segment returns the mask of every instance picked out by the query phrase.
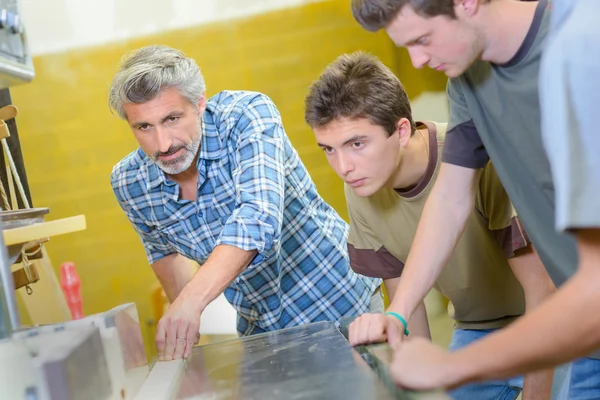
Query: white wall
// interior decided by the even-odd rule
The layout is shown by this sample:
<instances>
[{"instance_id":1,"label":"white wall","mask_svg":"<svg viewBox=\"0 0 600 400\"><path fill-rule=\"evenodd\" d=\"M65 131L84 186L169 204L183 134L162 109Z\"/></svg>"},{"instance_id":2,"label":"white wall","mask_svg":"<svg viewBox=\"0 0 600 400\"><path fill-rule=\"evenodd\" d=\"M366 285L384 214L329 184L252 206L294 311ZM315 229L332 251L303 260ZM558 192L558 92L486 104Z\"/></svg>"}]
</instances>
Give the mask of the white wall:
<instances>
[{"instance_id":1,"label":"white wall","mask_svg":"<svg viewBox=\"0 0 600 400\"><path fill-rule=\"evenodd\" d=\"M447 122L449 118L448 102L445 91L439 92L424 92L411 101L411 104L413 119L422 121L426 120L438 122Z\"/></svg>"},{"instance_id":2,"label":"white wall","mask_svg":"<svg viewBox=\"0 0 600 400\"><path fill-rule=\"evenodd\" d=\"M137 37L158 32L230 19L244 17L283 8L291 7L321 0L19 0L32 55L46 54Z\"/></svg>"}]
</instances>

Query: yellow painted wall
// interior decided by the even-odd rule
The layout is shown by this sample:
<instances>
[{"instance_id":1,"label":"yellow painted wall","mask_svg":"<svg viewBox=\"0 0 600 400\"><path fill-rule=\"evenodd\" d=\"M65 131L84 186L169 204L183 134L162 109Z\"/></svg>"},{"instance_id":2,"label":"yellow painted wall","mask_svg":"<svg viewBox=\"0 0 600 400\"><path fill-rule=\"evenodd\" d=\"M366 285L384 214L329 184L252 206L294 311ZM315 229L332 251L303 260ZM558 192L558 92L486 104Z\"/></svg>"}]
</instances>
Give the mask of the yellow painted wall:
<instances>
[{"instance_id":1,"label":"yellow painted wall","mask_svg":"<svg viewBox=\"0 0 600 400\"><path fill-rule=\"evenodd\" d=\"M150 289L156 280L146 260L141 243L114 199L108 179L112 166L137 146L125 123L109 113L107 105L107 91L120 59L126 51L150 44L164 44L178 48L197 60L206 79L209 96L223 89L244 89L264 92L274 100L282 114L287 133L307 166L323 197L345 217L346 213L341 182L327 164L303 118L303 101L309 85L326 65L341 53L359 50L371 51L400 74L412 98L422 90L442 90L446 79L438 74L413 70L405 52L396 50L384 33L373 34L364 31L353 21L347 0L334 0L266 14L247 19L180 30L120 43L35 58L36 78L32 83L11 89L14 103L21 109L17 122L34 206L50 207L49 220L84 213L89 224L86 231L53 238L47 247L55 268L67 260L76 262L81 279L85 314L100 312L119 304L132 301L136 303L143 323L150 318ZM152 350L152 329L146 331L147 349Z\"/></svg>"}]
</instances>

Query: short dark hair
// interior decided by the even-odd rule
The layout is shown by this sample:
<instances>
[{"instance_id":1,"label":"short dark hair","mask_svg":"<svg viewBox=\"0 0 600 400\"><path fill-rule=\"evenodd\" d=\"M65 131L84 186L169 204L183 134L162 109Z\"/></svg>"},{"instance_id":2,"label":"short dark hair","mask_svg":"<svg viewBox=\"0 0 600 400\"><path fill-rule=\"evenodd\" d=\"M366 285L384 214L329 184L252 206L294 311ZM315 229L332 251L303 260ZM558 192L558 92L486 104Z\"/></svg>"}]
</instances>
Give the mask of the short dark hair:
<instances>
[{"instance_id":1,"label":"short dark hair","mask_svg":"<svg viewBox=\"0 0 600 400\"><path fill-rule=\"evenodd\" d=\"M327 126L330 122L344 118L352 120L366 117L372 124L383 127L390 137L396 130L398 121L402 118L406 118L410 121L412 134L415 130L409 98L400 81L380 60L373 56L363 52L357 52L350 54L344 54L328 65L319 78L310 87L309 92L305 100L305 120L313 129Z\"/></svg>"},{"instance_id":2,"label":"short dark hair","mask_svg":"<svg viewBox=\"0 0 600 400\"><path fill-rule=\"evenodd\" d=\"M352 12L356 20L364 29L374 32L378 31L387 27L406 5L410 5L416 13L424 17L433 17L441 15L446 16L452 19L456 18L454 7L454 0L352 0Z\"/></svg>"}]
</instances>

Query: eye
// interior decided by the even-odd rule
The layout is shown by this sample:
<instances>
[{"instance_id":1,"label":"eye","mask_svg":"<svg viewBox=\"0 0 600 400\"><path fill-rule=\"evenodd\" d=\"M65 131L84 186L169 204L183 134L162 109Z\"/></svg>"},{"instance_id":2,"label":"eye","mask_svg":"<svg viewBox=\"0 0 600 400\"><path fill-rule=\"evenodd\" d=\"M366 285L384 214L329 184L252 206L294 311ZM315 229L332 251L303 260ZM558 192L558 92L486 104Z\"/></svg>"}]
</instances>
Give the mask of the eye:
<instances>
[{"instance_id":1,"label":"eye","mask_svg":"<svg viewBox=\"0 0 600 400\"><path fill-rule=\"evenodd\" d=\"M419 45L422 46L427 45L429 41L429 37L427 36L421 36L416 42L415 40L415 45Z\"/></svg>"},{"instance_id":2,"label":"eye","mask_svg":"<svg viewBox=\"0 0 600 400\"><path fill-rule=\"evenodd\" d=\"M143 131L147 131L149 129L150 125L148 124L143 124L138 126L138 130Z\"/></svg>"},{"instance_id":3,"label":"eye","mask_svg":"<svg viewBox=\"0 0 600 400\"><path fill-rule=\"evenodd\" d=\"M357 142L352 142L351 145L352 148L357 149L363 148L365 144L363 143L365 142L355 141Z\"/></svg>"},{"instance_id":4,"label":"eye","mask_svg":"<svg viewBox=\"0 0 600 400\"><path fill-rule=\"evenodd\" d=\"M179 120L179 117L177 116L171 116L167 118L167 122L172 123L173 123Z\"/></svg>"},{"instance_id":5,"label":"eye","mask_svg":"<svg viewBox=\"0 0 600 400\"><path fill-rule=\"evenodd\" d=\"M332 154L334 150L332 147L322 147L323 151L327 154Z\"/></svg>"}]
</instances>

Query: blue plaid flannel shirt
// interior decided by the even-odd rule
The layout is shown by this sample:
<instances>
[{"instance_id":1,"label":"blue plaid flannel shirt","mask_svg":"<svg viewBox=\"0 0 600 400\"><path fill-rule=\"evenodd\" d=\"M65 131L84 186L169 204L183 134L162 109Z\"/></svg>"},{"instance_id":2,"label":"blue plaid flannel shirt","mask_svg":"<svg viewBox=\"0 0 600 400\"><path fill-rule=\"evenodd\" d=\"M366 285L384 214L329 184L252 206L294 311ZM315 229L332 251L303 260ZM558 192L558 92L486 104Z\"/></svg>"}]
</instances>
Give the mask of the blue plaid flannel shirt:
<instances>
[{"instance_id":1,"label":"blue plaid flannel shirt","mask_svg":"<svg viewBox=\"0 0 600 400\"><path fill-rule=\"evenodd\" d=\"M257 250L258 255L225 291L225 296L238 312L237 330L246 335L324 320L336 321L342 316L357 315L368 311L371 295L381 281L355 274L350 268L346 249L348 226L318 194L316 188L284 130L278 110L267 96L255 92L237 91L224 91L209 99L203 118L203 135L197 166L199 175L197 201L180 200L178 185L172 181L139 149L131 153L115 166L111 175L111 183L118 201L141 238L150 264L172 253L178 253L201 264L205 262L216 245L225 244L248 250Z\"/></svg>"}]
</instances>

